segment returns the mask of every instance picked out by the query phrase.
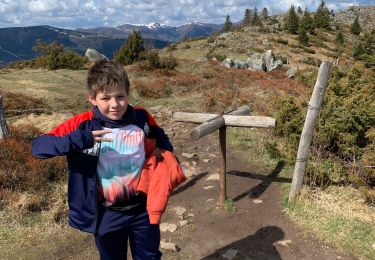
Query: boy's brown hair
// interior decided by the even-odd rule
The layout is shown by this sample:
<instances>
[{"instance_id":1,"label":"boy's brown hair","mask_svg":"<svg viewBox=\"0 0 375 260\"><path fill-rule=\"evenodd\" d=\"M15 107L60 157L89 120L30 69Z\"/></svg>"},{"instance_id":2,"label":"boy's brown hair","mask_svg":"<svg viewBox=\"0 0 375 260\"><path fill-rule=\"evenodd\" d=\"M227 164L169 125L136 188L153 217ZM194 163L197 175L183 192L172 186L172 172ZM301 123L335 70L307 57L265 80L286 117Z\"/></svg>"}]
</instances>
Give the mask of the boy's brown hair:
<instances>
[{"instance_id":1,"label":"boy's brown hair","mask_svg":"<svg viewBox=\"0 0 375 260\"><path fill-rule=\"evenodd\" d=\"M100 60L102 61L98 61L89 69L87 77L87 87L89 94L95 97L99 92L103 91L108 88L112 87L116 87L125 88L127 94L129 95L130 84L128 76L125 70L121 64L115 62L104 60Z\"/></svg>"}]
</instances>

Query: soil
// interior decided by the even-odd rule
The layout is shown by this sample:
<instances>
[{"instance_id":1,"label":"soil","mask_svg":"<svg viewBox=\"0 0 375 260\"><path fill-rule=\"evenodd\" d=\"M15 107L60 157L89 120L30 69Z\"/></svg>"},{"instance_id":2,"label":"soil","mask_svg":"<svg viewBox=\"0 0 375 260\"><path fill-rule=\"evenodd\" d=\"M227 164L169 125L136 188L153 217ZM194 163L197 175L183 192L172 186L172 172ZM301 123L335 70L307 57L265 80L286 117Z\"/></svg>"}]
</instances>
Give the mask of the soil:
<instances>
[{"instance_id":1,"label":"soil","mask_svg":"<svg viewBox=\"0 0 375 260\"><path fill-rule=\"evenodd\" d=\"M163 250L163 259L169 260L186 259L312 259L320 260L325 259L358 259L338 252L332 247L314 239L304 234L303 230L299 230L283 213L280 191L280 182L290 182L292 180L278 177L285 164L280 161L274 169L260 169L242 161L232 146L227 148L227 196L233 200L233 204L236 210L232 212L218 206L219 194L219 180L206 180L211 174L219 173L219 155L218 134L214 133L195 142L190 141L188 134L193 125L185 124L178 137L173 136L172 129L166 129L175 147L175 153L179 158L181 162L188 161L192 166L194 160L198 163L196 167L190 166L196 172L185 183L175 190L170 198L168 207L162 218L162 222L176 224L179 228L174 232L161 232L162 239L177 245L178 252ZM92 236L73 231L70 242L71 248L61 248L54 256L59 259L99 259L97 254ZM180 220L175 211L175 207L183 207L187 210L183 217L189 222L184 226L179 225ZM230 249L236 250L237 254L232 258L226 258L222 255ZM190 159L183 157L181 153L193 153L197 155ZM207 163L202 159L211 159Z\"/></svg>"}]
</instances>

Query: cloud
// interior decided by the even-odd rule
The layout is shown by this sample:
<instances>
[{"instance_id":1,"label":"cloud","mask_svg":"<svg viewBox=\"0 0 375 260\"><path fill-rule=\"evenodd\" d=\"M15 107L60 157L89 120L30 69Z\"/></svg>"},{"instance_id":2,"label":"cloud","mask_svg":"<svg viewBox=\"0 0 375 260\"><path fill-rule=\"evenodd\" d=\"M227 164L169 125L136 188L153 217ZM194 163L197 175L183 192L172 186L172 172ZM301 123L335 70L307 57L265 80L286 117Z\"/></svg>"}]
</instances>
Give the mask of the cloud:
<instances>
[{"instance_id":1,"label":"cloud","mask_svg":"<svg viewBox=\"0 0 375 260\"><path fill-rule=\"evenodd\" d=\"M312 0L256 0L252 1L244 0L177 0L173 1L169 0L88 0L88 1L76 0L0 0L0 27L21 26L27 26L45 24L58 27L71 28L81 27L114 26L126 23L139 24L149 24L154 22L171 25L177 25L193 21L212 23L223 23L227 14L231 16L232 21L238 21L242 19L244 12L246 8L252 9L257 6L259 12L266 6L270 14L288 11L289 5L301 6L302 9L307 8L311 11L315 11L320 1ZM326 3L329 8L335 10L347 7L351 5L370 5L372 0L327 0Z\"/></svg>"}]
</instances>

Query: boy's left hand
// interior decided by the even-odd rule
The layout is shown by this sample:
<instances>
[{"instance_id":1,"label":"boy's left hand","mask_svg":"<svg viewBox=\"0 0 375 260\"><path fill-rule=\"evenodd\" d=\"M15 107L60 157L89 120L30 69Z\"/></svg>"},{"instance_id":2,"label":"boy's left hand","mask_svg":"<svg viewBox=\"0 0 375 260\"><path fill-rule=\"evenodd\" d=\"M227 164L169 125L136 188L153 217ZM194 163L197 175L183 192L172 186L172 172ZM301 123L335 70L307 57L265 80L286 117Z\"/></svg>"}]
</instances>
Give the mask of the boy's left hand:
<instances>
[{"instance_id":1,"label":"boy's left hand","mask_svg":"<svg viewBox=\"0 0 375 260\"><path fill-rule=\"evenodd\" d=\"M111 133L113 131L109 130L94 130L96 131L92 131L92 132L95 142L101 142L103 141L112 142L112 139L110 138L105 138L101 136L107 133Z\"/></svg>"}]
</instances>

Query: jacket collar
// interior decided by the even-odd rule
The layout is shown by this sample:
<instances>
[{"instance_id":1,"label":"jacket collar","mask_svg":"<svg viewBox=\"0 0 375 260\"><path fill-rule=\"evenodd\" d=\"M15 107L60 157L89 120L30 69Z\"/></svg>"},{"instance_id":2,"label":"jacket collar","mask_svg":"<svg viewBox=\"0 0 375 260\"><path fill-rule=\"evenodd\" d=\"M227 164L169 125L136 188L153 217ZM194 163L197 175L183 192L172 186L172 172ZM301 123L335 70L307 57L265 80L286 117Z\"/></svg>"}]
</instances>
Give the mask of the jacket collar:
<instances>
[{"instance_id":1,"label":"jacket collar","mask_svg":"<svg viewBox=\"0 0 375 260\"><path fill-rule=\"evenodd\" d=\"M122 118L123 119L117 120L113 120L106 117L100 112L97 106L93 106L92 110L93 112L93 120L94 122L99 124L103 127L112 128L117 128L125 126L134 123L136 117L134 108L130 105L128 105L125 113Z\"/></svg>"}]
</instances>

